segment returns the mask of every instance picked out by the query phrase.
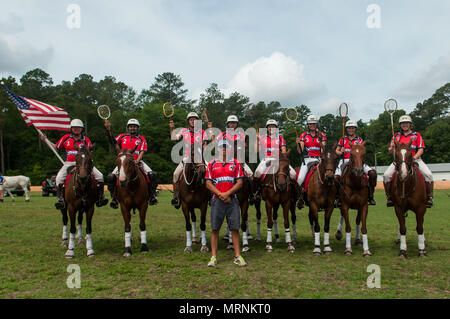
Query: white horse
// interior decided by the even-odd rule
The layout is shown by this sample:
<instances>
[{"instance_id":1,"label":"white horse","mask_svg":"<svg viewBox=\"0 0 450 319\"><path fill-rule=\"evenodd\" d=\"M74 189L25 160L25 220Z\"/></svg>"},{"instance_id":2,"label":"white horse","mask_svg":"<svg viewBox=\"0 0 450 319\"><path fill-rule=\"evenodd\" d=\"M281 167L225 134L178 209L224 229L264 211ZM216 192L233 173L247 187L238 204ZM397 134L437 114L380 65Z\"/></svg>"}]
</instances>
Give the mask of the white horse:
<instances>
[{"instance_id":1,"label":"white horse","mask_svg":"<svg viewBox=\"0 0 450 319\"><path fill-rule=\"evenodd\" d=\"M20 176L3 176L3 183L0 187L0 191L6 190L6 191L10 196L14 203L14 199L13 195L10 190L14 189L19 186L21 187L25 194L25 200L26 202L30 201L30 195L28 187L31 187L30 178L22 175L18 175Z\"/></svg>"}]
</instances>

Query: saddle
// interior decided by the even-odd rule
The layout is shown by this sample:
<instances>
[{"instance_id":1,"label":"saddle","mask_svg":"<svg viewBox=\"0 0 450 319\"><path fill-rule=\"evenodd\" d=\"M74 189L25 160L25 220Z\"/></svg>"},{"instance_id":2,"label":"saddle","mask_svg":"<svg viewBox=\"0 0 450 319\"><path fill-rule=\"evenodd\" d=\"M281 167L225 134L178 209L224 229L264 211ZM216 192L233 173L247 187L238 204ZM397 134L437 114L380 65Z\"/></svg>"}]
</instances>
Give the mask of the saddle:
<instances>
[{"instance_id":1,"label":"saddle","mask_svg":"<svg viewBox=\"0 0 450 319\"><path fill-rule=\"evenodd\" d=\"M305 193L307 192L307 188L309 183L309 181L314 170L318 165L318 163L316 162L311 162L307 164L307 174L304 183L301 185L305 191ZM300 169L297 171L296 178L298 180Z\"/></svg>"},{"instance_id":2,"label":"saddle","mask_svg":"<svg viewBox=\"0 0 450 319\"><path fill-rule=\"evenodd\" d=\"M72 178L76 170L76 166L74 165L67 168L67 177L66 177L64 186L67 187L67 184L70 178ZM91 173L92 180L94 181L94 185L97 187L97 181L93 173Z\"/></svg>"},{"instance_id":3,"label":"saddle","mask_svg":"<svg viewBox=\"0 0 450 319\"><path fill-rule=\"evenodd\" d=\"M423 181L425 184L425 180L423 176L420 172L418 168L416 163L413 164L415 164L414 169L415 171L420 177ZM395 171L391 178L391 182L393 182L395 176L396 176L398 172L396 169Z\"/></svg>"}]
</instances>

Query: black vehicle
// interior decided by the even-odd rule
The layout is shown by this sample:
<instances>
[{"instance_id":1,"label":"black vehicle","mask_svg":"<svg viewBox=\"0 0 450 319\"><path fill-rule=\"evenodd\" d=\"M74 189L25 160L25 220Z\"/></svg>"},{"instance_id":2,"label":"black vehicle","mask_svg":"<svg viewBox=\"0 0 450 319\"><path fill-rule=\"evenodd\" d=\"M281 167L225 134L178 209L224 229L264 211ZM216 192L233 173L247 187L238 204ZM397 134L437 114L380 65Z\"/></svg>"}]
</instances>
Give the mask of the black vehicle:
<instances>
[{"instance_id":1,"label":"black vehicle","mask_svg":"<svg viewBox=\"0 0 450 319\"><path fill-rule=\"evenodd\" d=\"M52 177L48 178L42 182L42 196L47 197L51 194L54 194L52 195L56 196L56 176L50 176Z\"/></svg>"}]
</instances>

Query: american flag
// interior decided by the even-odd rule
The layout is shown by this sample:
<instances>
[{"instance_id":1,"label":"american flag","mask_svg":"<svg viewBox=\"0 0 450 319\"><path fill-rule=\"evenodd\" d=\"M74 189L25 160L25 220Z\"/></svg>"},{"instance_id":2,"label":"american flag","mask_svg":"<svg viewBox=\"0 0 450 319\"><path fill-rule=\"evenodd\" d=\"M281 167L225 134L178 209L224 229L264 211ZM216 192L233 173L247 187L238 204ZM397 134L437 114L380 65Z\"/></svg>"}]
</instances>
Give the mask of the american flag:
<instances>
[{"instance_id":1,"label":"american flag","mask_svg":"<svg viewBox=\"0 0 450 319\"><path fill-rule=\"evenodd\" d=\"M70 131L70 119L68 114L65 110L45 103L30 99L19 96L13 93L3 84L4 87L8 95L18 107L20 113L28 126L34 125L37 129Z\"/></svg>"}]
</instances>

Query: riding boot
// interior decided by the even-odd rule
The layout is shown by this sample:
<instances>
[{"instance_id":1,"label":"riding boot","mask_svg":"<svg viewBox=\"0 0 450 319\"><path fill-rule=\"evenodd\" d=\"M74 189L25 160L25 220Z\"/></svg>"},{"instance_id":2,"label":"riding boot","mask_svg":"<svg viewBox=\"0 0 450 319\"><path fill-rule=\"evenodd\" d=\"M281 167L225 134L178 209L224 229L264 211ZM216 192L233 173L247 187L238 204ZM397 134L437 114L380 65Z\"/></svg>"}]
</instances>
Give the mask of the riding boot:
<instances>
[{"instance_id":1,"label":"riding boot","mask_svg":"<svg viewBox=\"0 0 450 319\"><path fill-rule=\"evenodd\" d=\"M368 172L369 180L369 185L368 204L371 205L376 205L376 203L374 199L374 191L376 186L377 180L376 170L371 170Z\"/></svg>"},{"instance_id":2,"label":"riding boot","mask_svg":"<svg viewBox=\"0 0 450 319\"><path fill-rule=\"evenodd\" d=\"M149 201L149 205L154 205L158 203L157 196L157 187L156 172L152 172L154 171L148 173L149 183L148 182Z\"/></svg>"},{"instance_id":3,"label":"riding boot","mask_svg":"<svg viewBox=\"0 0 450 319\"><path fill-rule=\"evenodd\" d=\"M427 208L431 208L433 205L433 194L434 182L426 182L426 196L427 194L426 206Z\"/></svg>"},{"instance_id":4,"label":"riding boot","mask_svg":"<svg viewBox=\"0 0 450 319\"><path fill-rule=\"evenodd\" d=\"M171 202L172 205L177 209L179 209L181 205L179 198L179 191L178 182L174 183L173 184L173 198Z\"/></svg>"},{"instance_id":5,"label":"riding boot","mask_svg":"<svg viewBox=\"0 0 450 319\"><path fill-rule=\"evenodd\" d=\"M253 180L253 195L254 201L261 200L261 183L259 179L259 178L254 177Z\"/></svg>"},{"instance_id":6,"label":"riding boot","mask_svg":"<svg viewBox=\"0 0 450 319\"><path fill-rule=\"evenodd\" d=\"M298 209L302 209L303 208L305 204L304 199L304 191L303 186L299 186L298 189L298 199L296 205Z\"/></svg>"},{"instance_id":7,"label":"riding boot","mask_svg":"<svg viewBox=\"0 0 450 319\"><path fill-rule=\"evenodd\" d=\"M249 205L254 205L255 200L254 187L253 177L251 178L249 178Z\"/></svg>"},{"instance_id":8,"label":"riding boot","mask_svg":"<svg viewBox=\"0 0 450 319\"><path fill-rule=\"evenodd\" d=\"M394 204L391 197L391 182L383 182L384 184L385 193L387 198L387 207L391 207L395 205Z\"/></svg>"},{"instance_id":9,"label":"riding boot","mask_svg":"<svg viewBox=\"0 0 450 319\"><path fill-rule=\"evenodd\" d=\"M64 193L64 184L59 184L57 187L57 201L55 204L56 209L57 209L61 210L65 208Z\"/></svg>"},{"instance_id":10,"label":"riding boot","mask_svg":"<svg viewBox=\"0 0 450 319\"><path fill-rule=\"evenodd\" d=\"M97 188L97 192L98 196L97 203L96 202L97 207L101 207L107 205L108 201L109 200L104 197L104 183L102 182L98 182Z\"/></svg>"},{"instance_id":11,"label":"riding boot","mask_svg":"<svg viewBox=\"0 0 450 319\"><path fill-rule=\"evenodd\" d=\"M116 179L117 177L113 174L109 174L107 177L107 183L108 189L110 193L111 197L110 207L114 209L117 209L119 205L117 198L117 194Z\"/></svg>"}]
</instances>

